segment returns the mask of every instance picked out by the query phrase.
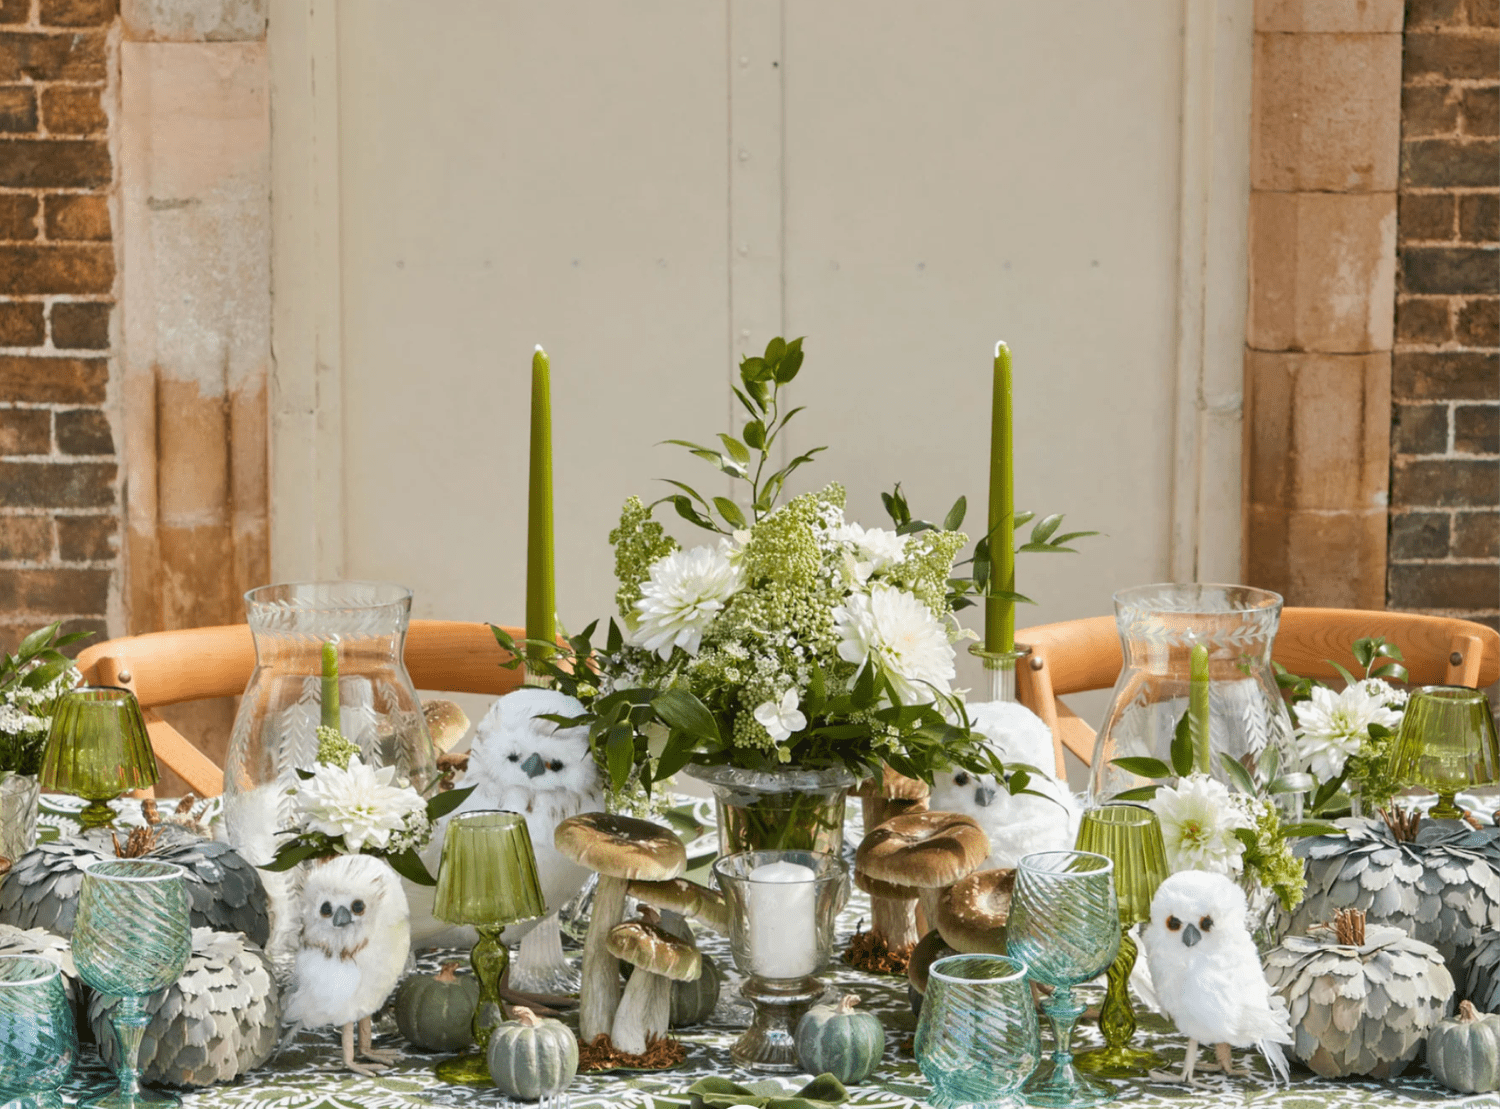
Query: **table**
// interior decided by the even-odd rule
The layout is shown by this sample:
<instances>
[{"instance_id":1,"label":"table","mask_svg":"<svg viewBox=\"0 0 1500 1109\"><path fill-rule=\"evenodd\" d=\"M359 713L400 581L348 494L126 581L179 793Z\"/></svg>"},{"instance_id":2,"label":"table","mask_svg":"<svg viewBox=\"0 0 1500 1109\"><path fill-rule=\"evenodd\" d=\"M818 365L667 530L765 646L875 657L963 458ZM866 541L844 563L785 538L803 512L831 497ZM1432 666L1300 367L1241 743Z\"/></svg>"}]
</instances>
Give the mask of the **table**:
<instances>
[{"instance_id":1,"label":"table","mask_svg":"<svg viewBox=\"0 0 1500 1109\"><path fill-rule=\"evenodd\" d=\"M452 1086L436 1080L431 1068L441 1056L411 1050L388 1074L372 1080L343 1070L336 1029L302 1032L265 1066L231 1083L184 1093L185 1109L420 1109L432 1106L499 1106L507 1102L496 1090ZM1419 1070L1393 1082L1323 1080L1294 1064L1291 1087L1276 1087L1262 1059L1238 1051L1235 1056L1249 1058L1255 1075L1244 1080L1204 1074L1198 1089L1143 1081L1120 1082L1120 1102L1148 1109L1207 1109L1224 1106L1252 1106L1258 1109L1340 1109L1370 1106L1473 1105L1500 1109L1500 1094L1457 1096ZM722 1075L744 1085L767 1077L733 1067L727 1050L748 1019L736 992L738 979L724 939L710 932L700 932L700 946L724 969L726 983L718 1006L708 1023L679 1031L689 1056L681 1068L655 1073L580 1075L570 1089L572 1109L673 1109L687 1105L686 1087L706 1075ZM869 975L837 963L823 974L835 993L856 992L863 1007L880 1016L887 1033L886 1053L880 1068L867 1084L850 1087L850 1107L913 1109L927 1105L928 1087L909 1052L916 1021L907 1002L905 978ZM1180 1069L1185 1043L1159 1015L1141 1012L1138 1042L1160 1049ZM63 1093L72 1101L112 1077L87 1047L80 1064ZM839 920L839 951L868 912L868 899L857 890ZM402 1044L388 1012L377 1021L378 1046ZM43 822L56 825L72 798L50 798ZM1096 1028L1081 1024L1076 1037L1078 1048L1100 1043ZM434 970L449 952L422 952L418 969ZM812 1076L775 1076L787 1093L796 1090ZM694 802L694 816L707 825L712 819L711 802ZM858 815L851 817L847 840L858 843Z\"/></svg>"}]
</instances>

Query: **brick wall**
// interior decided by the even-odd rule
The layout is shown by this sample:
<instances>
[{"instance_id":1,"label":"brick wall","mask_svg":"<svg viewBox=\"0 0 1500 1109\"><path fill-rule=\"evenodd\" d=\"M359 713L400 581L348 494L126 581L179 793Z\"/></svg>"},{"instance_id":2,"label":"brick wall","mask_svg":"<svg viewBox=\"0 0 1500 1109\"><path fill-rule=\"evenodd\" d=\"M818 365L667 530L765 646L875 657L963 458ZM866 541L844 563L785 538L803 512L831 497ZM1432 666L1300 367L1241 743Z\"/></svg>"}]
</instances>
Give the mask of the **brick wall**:
<instances>
[{"instance_id":1,"label":"brick wall","mask_svg":"<svg viewBox=\"0 0 1500 1109\"><path fill-rule=\"evenodd\" d=\"M0 0L0 645L10 646L23 631L56 618L106 634L112 595L117 593L119 514L116 447L108 413L114 273L109 195L114 176L105 106L115 54L110 29L115 19L114 0Z\"/></svg>"},{"instance_id":2,"label":"brick wall","mask_svg":"<svg viewBox=\"0 0 1500 1109\"><path fill-rule=\"evenodd\" d=\"M1500 326L1500 66L1500 0L1408 0L1403 54L1402 159L1398 209L1399 266L1394 366L1388 605L1394 609L1441 611L1500 626Z\"/></svg>"}]
</instances>

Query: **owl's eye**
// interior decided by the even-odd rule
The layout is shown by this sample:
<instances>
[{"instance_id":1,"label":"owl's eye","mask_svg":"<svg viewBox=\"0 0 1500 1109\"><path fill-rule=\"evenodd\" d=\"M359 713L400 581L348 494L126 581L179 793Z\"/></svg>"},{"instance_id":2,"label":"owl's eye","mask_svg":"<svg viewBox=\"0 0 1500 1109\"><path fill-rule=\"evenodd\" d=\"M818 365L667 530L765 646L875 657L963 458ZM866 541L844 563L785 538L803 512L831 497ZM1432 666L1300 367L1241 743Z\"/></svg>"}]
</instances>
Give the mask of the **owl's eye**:
<instances>
[{"instance_id":1,"label":"owl's eye","mask_svg":"<svg viewBox=\"0 0 1500 1109\"><path fill-rule=\"evenodd\" d=\"M324 901L320 907L320 915L326 918L332 916L333 910L330 902Z\"/></svg>"},{"instance_id":2,"label":"owl's eye","mask_svg":"<svg viewBox=\"0 0 1500 1109\"><path fill-rule=\"evenodd\" d=\"M564 763L560 760L554 759L547 762L547 768L554 772L560 772L564 767Z\"/></svg>"},{"instance_id":3,"label":"owl's eye","mask_svg":"<svg viewBox=\"0 0 1500 1109\"><path fill-rule=\"evenodd\" d=\"M508 756L508 761L515 763L520 761L518 754L513 753Z\"/></svg>"},{"instance_id":4,"label":"owl's eye","mask_svg":"<svg viewBox=\"0 0 1500 1109\"><path fill-rule=\"evenodd\" d=\"M1206 934L1213 928L1214 922L1211 916L1203 916L1198 923L1199 929Z\"/></svg>"},{"instance_id":5,"label":"owl's eye","mask_svg":"<svg viewBox=\"0 0 1500 1109\"><path fill-rule=\"evenodd\" d=\"M1175 932L1180 930L1182 926L1182 922L1175 916L1169 916L1166 922L1166 926L1169 931Z\"/></svg>"},{"instance_id":6,"label":"owl's eye","mask_svg":"<svg viewBox=\"0 0 1500 1109\"><path fill-rule=\"evenodd\" d=\"M350 909L353 914L357 916L364 913L366 906L363 900L357 899L350 904Z\"/></svg>"},{"instance_id":7,"label":"owl's eye","mask_svg":"<svg viewBox=\"0 0 1500 1109\"><path fill-rule=\"evenodd\" d=\"M953 779L954 784L958 786L963 786L969 783L969 776L967 772L961 771L954 774Z\"/></svg>"}]
</instances>

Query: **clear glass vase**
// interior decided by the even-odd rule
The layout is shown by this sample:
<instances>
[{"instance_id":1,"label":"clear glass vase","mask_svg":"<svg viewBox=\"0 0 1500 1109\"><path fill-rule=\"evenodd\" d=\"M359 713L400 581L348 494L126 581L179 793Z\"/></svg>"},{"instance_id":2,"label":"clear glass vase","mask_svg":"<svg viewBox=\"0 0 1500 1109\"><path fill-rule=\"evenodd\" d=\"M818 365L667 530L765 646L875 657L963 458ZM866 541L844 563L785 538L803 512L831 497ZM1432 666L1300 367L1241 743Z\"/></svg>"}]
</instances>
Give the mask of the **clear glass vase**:
<instances>
[{"instance_id":1,"label":"clear glass vase","mask_svg":"<svg viewBox=\"0 0 1500 1109\"><path fill-rule=\"evenodd\" d=\"M436 777L435 756L417 696L402 658L411 604L411 591L398 585L366 582L324 582L272 585L246 593L247 618L255 640L257 663L235 718L225 767L225 812L257 795L264 804L275 799L278 828L290 827L292 799L287 789L297 784L296 770L315 766L323 696L322 653L325 642L336 644L338 662L339 726L344 737L359 747L362 760L377 767L395 765L400 776L424 793Z\"/></svg>"},{"instance_id":2,"label":"clear glass vase","mask_svg":"<svg viewBox=\"0 0 1500 1109\"><path fill-rule=\"evenodd\" d=\"M37 777L16 773L9 773L0 778L0 856L13 862L35 845L40 787Z\"/></svg>"},{"instance_id":3,"label":"clear glass vase","mask_svg":"<svg viewBox=\"0 0 1500 1109\"><path fill-rule=\"evenodd\" d=\"M1119 591L1113 596L1124 664L1097 738L1091 765L1090 802L1099 804L1146 782L1116 764L1123 757L1150 757L1172 766L1171 745L1180 722L1189 709L1192 690L1192 653L1198 645L1206 649L1209 774L1227 781L1221 755L1237 760L1258 780L1263 780L1269 752L1284 764L1291 747L1292 725L1270 664L1283 598L1272 592L1236 585L1192 584L1156 584Z\"/></svg>"},{"instance_id":4,"label":"clear glass vase","mask_svg":"<svg viewBox=\"0 0 1500 1109\"><path fill-rule=\"evenodd\" d=\"M857 779L845 768L811 769L789 767L784 770L762 771L723 765L690 764L683 772L710 786L715 798L720 856L749 851L796 850L840 855L842 847L846 795Z\"/></svg>"}]
</instances>

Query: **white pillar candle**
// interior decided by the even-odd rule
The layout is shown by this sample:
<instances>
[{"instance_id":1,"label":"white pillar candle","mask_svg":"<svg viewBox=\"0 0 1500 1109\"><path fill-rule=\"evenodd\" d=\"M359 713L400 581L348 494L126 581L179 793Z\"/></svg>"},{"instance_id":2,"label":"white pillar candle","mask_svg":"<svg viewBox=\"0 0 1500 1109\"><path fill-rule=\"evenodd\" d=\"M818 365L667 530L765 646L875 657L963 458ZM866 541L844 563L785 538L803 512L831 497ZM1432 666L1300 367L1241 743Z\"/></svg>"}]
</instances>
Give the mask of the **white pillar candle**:
<instances>
[{"instance_id":1,"label":"white pillar candle","mask_svg":"<svg viewBox=\"0 0 1500 1109\"><path fill-rule=\"evenodd\" d=\"M813 974L818 968L815 910L816 873L810 868L796 863L781 861L760 865L749 874L748 905L751 962L755 974L763 978L788 979Z\"/></svg>"}]
</instances>

